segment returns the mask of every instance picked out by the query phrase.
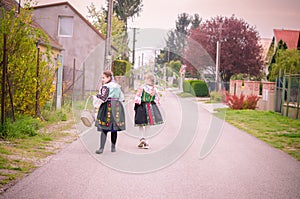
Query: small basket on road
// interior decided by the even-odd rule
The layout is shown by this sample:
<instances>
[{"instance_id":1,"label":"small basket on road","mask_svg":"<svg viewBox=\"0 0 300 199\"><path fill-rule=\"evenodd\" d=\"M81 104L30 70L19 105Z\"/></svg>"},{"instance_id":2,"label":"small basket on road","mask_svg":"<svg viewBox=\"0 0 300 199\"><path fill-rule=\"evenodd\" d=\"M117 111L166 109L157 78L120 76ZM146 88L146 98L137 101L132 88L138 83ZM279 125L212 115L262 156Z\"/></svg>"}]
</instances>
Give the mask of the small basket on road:
<instances>
[{"instance_id":1,"label":"small basket on road","mask_svg":"<svg viewBox=\"0 0 300 199\"><path fill-rule=\"evenodd\" d=\"M81 120L83 124L87 127L91 127L92 125L95 121L95 117L93 112L87 109L87 105L89 101L90 97L88 97L87 101L86 101L84 110L81 113Z\"/></svg>"}]
</instances>

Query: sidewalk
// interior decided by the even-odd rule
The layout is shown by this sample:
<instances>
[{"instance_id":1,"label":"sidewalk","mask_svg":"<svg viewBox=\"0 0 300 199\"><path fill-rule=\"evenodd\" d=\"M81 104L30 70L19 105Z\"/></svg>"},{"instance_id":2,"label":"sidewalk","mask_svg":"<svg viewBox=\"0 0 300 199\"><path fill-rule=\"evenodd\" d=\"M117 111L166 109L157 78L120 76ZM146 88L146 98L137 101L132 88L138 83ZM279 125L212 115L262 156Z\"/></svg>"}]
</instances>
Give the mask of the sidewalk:
<instances>
[{"instance_id":1,"label":"sidewalk","mask_svg":"<svg viewBox=\"0 0 300 199\"><path fill-rule=\"evenodd\" d=\"M98 145L98 133L93 129L52 158L47 164L36 170L0 196L0 198L19 199L25 198L70 199L92 198L99 199L105 198L114 199L136 199L141 198L148 199L187 199L214 198L218 199L265 198L279 199L286 198L300 198L300 162L281 151L272 147L250 135L224 122L222 126L221 137L209 155L203 159L199 158L201 149L208 133L216 126L215 119L211 113L212 107L201 103L195 103L188 99L177 98L173 93L165 91L161 107L166 121L164 125L151 131L150 147L149 151L137 149L137 133L134 127L130 126L132 113L132 105L127 105L128 117L128 124L126 132L119 134L116 153L109 152L110 145L108 141L103 155L96 155L94 151ZM132 169L130 173L128 169Z\"/></svg>"}]
</instances>

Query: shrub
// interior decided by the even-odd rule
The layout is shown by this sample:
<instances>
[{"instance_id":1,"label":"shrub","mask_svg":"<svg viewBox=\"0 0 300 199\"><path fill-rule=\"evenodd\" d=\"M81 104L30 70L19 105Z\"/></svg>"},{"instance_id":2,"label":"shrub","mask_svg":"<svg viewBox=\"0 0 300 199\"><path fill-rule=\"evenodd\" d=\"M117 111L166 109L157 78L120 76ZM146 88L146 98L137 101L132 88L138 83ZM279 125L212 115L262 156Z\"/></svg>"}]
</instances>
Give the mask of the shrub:
<instances>
[{"instance_id":1,"label":"shrub","mask_svg":"<svg viewBox=\"0 0 300 199\"><path fill-rule=\"evenodd\" d=\"M197 97L203 97L208 96L208 89L206 83L202 81L194 81L196 82L192 82L192 85L191 83L193 89L192 90L192 94L196 96Z\"/></svg>"},{"instance_id":2,"label":"shrub","mask_svg":"<svg viewBox=\"0 0 300 199\"><path fill-rule=\"evenodd\" d=\"M116 60L114 61L113 70L114 76L123 76L129 72L131 68L131 64L128 61L124 60Z\"/></svg>"},{"instance_id":3,"label":"shrub","mask_svg":"<svg viewBox=\"0 0 300 199\"><path fill-rule=\"evenodd\" d=\"M32 117L28 116L25 115L18 118L17 118L16 122L12 122L11 120L5 121L7 122L3 125L0 125L1 134L0 132L1 139L2 138L6 139L9 138L24 138L28 136L33 136L37 135L37 130L40 128L41 124L40 120L35 118L30 118Z\"/></svg>"},{"instance_id":4,"label":"shrub","mask_svg":"<svg viewBox=\"0 0 300 199\"><path fill-rule=\"evenodd\" d=\"M195 96L199 97L208 96L208 90L207 86L205 82L200 80L185 80L183 83L183 91L189 93L190 93Z\"/></svg>"},{"instance_id":5,"label":"shrub","mask_svg":"<svg viewBox=\"0 0 300 199\"><path fill-rule=\"evenodd\" d=\"M219 92L214 91L210 93L210 100L214 102L222 102L223 98L223 94Z\"/></svg>"},{"instance_id":6,"label":"shrub","mask_svg":"<svg viewBox=\"0 0 300 199\"><path fill-rule=\"evenodd\" d=\"M191 86L189 82L188 81L184 81L183 84L183 91L189 93L191 92Z\"/></svg>"},{"instance_id":7,"label":"shrub","mask_svg":"<svg viewBox=\"0 0 300 199\"><path fill-rule=\"evenodd\" d=\"M245 102L244 103L244 107L242 108L247 109L251 109L255 110L257 106L257 103L259 100L261 98L255 95L249 95L251 96L247 96L247 98Z\"/></svg>"},{"instance_id":8,"label":"shrub","mask_svg":"<svg viewBox=\"0 0 300 199\"><path fill-rule=\"evenodd\" d=\"M65 108L58 110L54 111L44 110L42 112L43 116L46 121L56 122L63 121L67 121L67 116L68 110L67 110Z\"/></svg>"},{"instance_id":9,"label":"shrub","mask_svg":"<svg viewBox=\"0 0 300 199\"><path fill-rule=\"evenodd\" d=\"M239 95L241 96L239 97L235 95L231 95L228 93L226 93L226 97L225 102L231 109L238 110L243 109L244 103L244 96L243 94Z\"/></svg>"},{"instance_id":10,"label":"shrub","mask_svg":"<svg viewBox=\"0 0 300 199\"><path fill-rule=\"evenodd\" d=\"M251 109L255 110L256 106L259 99L259 97L255 95L251 95L246 97L246 100L245 97L242 93L239 97L235 95L230 95L227 91L225 94L225 101L226 105L227 105L232 109L238 110L243 109Z\"/></svg>"}]
</instances>

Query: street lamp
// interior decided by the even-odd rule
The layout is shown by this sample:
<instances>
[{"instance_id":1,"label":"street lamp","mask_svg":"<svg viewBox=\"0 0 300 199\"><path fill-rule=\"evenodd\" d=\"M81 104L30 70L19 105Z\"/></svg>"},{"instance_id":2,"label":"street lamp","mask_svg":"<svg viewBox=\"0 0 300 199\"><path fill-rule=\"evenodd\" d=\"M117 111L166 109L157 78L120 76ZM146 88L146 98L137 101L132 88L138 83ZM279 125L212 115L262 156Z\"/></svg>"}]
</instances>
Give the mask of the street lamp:
<instances>
[{"instance_id":1,"label":"street lamp","mask_svg":"<svg viewBox=\"0 0 300 199\"><path fill-rule=\"evenodd\" d=\"M219 89L219 77L220 61L221 48L221 44L222 38L221 38L223 27L222 29L223 23L223 21L219 26L218 30L219 34L217 43L216 48L216 64L215 81L216 91L220 90Z\"/></svg>"}]
</instances>

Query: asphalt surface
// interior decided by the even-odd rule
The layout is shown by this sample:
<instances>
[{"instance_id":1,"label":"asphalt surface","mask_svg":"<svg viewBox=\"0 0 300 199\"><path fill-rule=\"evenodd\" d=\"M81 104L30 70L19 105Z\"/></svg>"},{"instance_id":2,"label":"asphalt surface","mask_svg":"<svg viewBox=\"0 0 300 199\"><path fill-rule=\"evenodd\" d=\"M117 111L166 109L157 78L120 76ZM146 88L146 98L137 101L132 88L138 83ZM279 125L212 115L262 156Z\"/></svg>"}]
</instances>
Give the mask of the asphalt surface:
<instances>
[{"instance_id":1,"label":"asphalt surface","mask_svg":"<svg viewBox=\"0 0 300 199\"><path fill-rule=\"evenodd\" d=\"M142 198L146 199L167 198L197 199L202 198L279 198L300 198L300 162L283 152L270 146L254 137L212 116L212 107L203 103L194 102L190 99L180 99L170 92L165 92L162 99L161 110L165 119L165 124L150 129L148 133L150 149L146 150L137 148L139 133L137 128L133 126L133 106L130 102L126 105L127 111L127 130L119 134L116 153L110 153L109 137L103 154L98 155L93 152L98 148L99 134L93 127L80 133L80 138L59 153L53 156L48 163L39 168L2 194L0 198L18 199L25 198L31 199L40 198L55 199L66 198L75 199L79 198L98 199L106 198L129 199Z\"/></svg>"}]
</instances>

